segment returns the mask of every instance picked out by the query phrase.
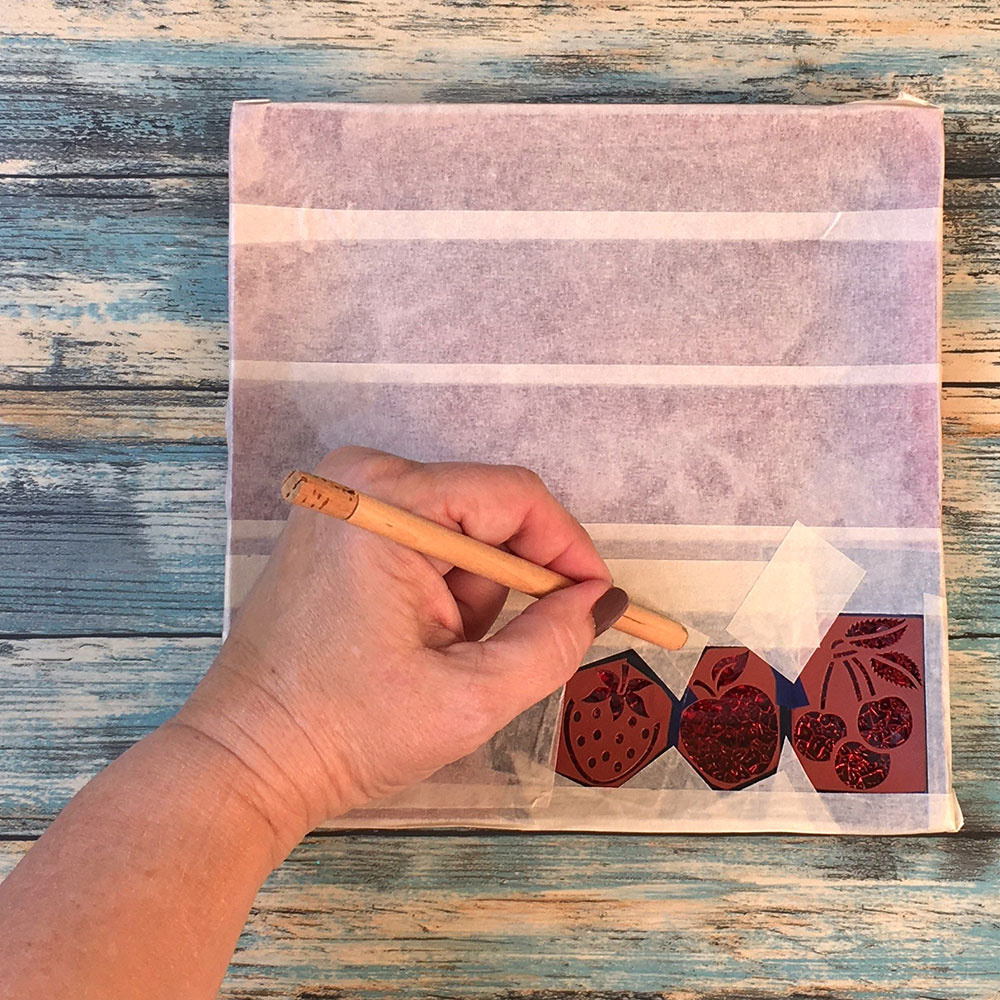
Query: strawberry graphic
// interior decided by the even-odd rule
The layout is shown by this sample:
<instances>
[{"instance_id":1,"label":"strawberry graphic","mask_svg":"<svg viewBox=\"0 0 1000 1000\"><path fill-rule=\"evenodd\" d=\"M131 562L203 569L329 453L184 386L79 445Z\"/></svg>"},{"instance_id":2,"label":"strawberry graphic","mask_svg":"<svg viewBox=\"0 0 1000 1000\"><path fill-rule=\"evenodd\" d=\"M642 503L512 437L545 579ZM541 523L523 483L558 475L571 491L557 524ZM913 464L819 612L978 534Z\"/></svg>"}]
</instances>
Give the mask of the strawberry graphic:
<instances>
[{"instance_id":1,"label":"strawberry graphic","mask_svg":"<svg viewBox=\"0 0 1000 1000\"><path fill-rule=\"evenodd\" d=\"M672 696L656 675L632 649L580 668L566 685L562 722L556 765L556 772L584 786L618 787L631 778L666 749L673 706Z\"/></svg>"},{"instance_id":2,"label":"strawberry graphic","mask_svg":"<svg viewBox=\"0 0 1000 1000\"><path fill-rule=\"evenodd\" d=\"M854 791L909 792L926 790L926 753L924 721L922 619L912 616L874 616L840 615L799 677L810 701L807 708L793 712L791 736L792 746L815 787L822 791Z\"/></svg>"}]
</instances>

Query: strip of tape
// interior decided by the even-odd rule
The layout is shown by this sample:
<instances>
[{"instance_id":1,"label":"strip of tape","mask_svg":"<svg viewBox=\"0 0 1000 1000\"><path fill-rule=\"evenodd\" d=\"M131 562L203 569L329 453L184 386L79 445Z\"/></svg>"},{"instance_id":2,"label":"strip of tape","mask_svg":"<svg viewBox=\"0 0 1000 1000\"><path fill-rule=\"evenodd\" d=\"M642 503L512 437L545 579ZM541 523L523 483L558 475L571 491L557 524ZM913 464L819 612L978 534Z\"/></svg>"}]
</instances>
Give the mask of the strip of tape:
<instances>
[{"instance_id":1,"label":"strip of tape","mask_svg":"<svg viewBox=\"0 0 1000 1000\"><path fill-rule=\"evenodd\" d=\"M232 363L233 377L246 381L283 381L339 384L520 385L725 386L836 386L937 384L941 377L938 363L867 365L734 365L568 364L432 363L380 363L325 361L299 362L260 360L239 360Z\"/></svg>"},{"instance_id":2,"label":"strip of tape","mask_svg":"<svg viewBox=\"0 0 1000 1000\"><path fill-rule=\"evenodd\" d=\"M326 829L362 828L368 826L380 828L447 827L459 826L501 829L647 833L793 833L886 836L957 831L953 794L857 794L756 790L755 786L735 793L696 788L644 789L603 789L570 787L558 780L548 809L519 810L508 791L481 786L477 807L426 811L418 807L389 808L382 801L321 824ZM824 807L818 815L817 804Z\"/></svg>"},{"instance_id":3,"label":"strip of tape","mask_svg":"<svg viewBox=\"0 0 1000 1000\"><path fill-rule=\"evenodd\" d=\"M816 531L796 522L762 571L729 623L727 630L737 641L750 649L791 681L795 680L864 577L866 571L828 542Z\"/></svg>"},{"instance_id":4,"label":"strip of tape","mask_svg":"<svg viewBox=\"0 0 1000 1000\"><path fill-rule=\"evenodd\" d=\"M236 203L231 206L230 237L233 244L333 241L349 242L379 240L767 240L935 242L941 213L938 207L848 211L792 212L553 211L465 210L389 210L329 209Z\"/></svg>"},{"instance_id":5,"label":"strip of tape","mask_svg":"<svg viewBox=\"0 0 1000 1000\"><path fill-rule=\"evenodd\" d=\"M661 542L706 544L712 541L737 544L779 545L788 532L788 525L620 523L588 523L582 525L596 544L632 542L645 545ZM837 546L888 546L901 548L939 546L941 539L940 528L927 526L879 527L857 526L813 527L826 540ZM287 522L283 519L234 519L230 522L232 541L272 541L277 539Z\"/></svg>"},{"instance_id":6,"label":"strip of tape","mask_svg":"<svg viewBox=\"0 0 1000 1000\"><path fill-rule=\"evenodd\" d=\"M941 107L901 90L895 98L867 98L826 105L778 104L711 104L710 112L713 118L754 116L793 117L805 114L817 117L842 115L846 112L872 107L881 109L910 106L934 108ZM662 106L639 103L550 103L541 108L535 103L511 104L481 106L478 110L484 113L499 112L505 117L520 116L537 117L541 114L553 117L652 117L663 114ZM394 116L400 114L400 104L363 104L341 101L287 101L256 98L233 101L234 107L242 105L271 104L277 107L307 108L313 111L341 115L346 113ZM453 116L460 117L468 114L469 106L462 103L410 104L406 110L425 115L430 120L447 119ZM670 116L701 116L707 113L703 103L669 105Z\"/></svg>"},{"instance_id":7,"label":"strip of tape","mask_svg":"<svg viewBox=\"0 0 1000 1000\"><path fill-rule=\"evenodd\" d=\"M940 595L924 594L924 643L926 718L926 742L928 750L928 792L951 796L952 803L952 818L955 830L960 829L964 822L961 809L952 786L949 665L949 658L946 599Z\"/></svg>"}]
</instances>

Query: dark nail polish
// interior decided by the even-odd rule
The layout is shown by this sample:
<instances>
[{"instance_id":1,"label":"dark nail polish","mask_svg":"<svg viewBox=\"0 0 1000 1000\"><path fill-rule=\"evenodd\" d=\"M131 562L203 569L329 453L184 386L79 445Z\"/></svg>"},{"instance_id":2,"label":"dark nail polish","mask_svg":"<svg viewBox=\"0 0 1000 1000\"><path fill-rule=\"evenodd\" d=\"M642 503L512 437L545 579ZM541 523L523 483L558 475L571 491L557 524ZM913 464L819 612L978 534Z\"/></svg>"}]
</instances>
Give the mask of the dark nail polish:
<instances>
[{"instance_id":1,"label":"dark nail polish","mask_svg":"<svg viewBox=\"0 0 1000 1000\"><path fill-rule=\"evenodd\" d=\"M629 596L622 588L613 587L608 590L596 601L591 610L595 628L595 637L600 635L613 625L623 614L629 603Z\"/></svg>"}]
</instances>

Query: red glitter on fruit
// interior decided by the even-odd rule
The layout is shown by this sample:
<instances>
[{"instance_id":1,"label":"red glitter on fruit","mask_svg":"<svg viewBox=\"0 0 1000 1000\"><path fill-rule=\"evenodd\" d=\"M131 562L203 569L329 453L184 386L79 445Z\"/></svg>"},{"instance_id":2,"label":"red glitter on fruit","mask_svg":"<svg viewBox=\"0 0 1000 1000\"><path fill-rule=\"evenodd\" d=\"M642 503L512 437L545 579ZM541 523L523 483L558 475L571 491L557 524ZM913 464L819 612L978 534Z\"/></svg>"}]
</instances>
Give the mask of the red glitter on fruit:
<instances>
[{"instance_id":1,"label":"red glitter on fruit","mask_svg":"<svg viewBox=\"0 0 1000 1000\"><path fill-rule=\"evenodd\" d=\"M923 691L923 620L914 616L881 617L840 615L799 677L810 705L792 712L792 745L815 787L822 791L861 791L912 792L926 790L926 742Z\"/></svg>"},{"instance_id":2,"label":"red glitter on fruit","mask_svg":"<svg viewBox=\"0 0 1000 1000\"><path fill-rule=\"evenodd\" d=\"M880 785L889 775L891 759L889 755L865 748L859 743L851 741L843 744L837 752L834 768L838 777L843 784L855 790L866 790Z\"/></svg>"},{"instance_id":3,"label":"red glitter on fruit","mask_svg":"<svg viewBox=\"0 0 1000 1000\"><path fill-rule=\"evenodd\" d=\"M776 766L779 746L779 719L775 704L773 673L765 663L745 649L710 648L705 650L689 684L689 691L698 698L682 711L679 726L678 750L711 786L724 789L741 788L772 773Z\"/></svg>"},{"instance_id":4,"label":"red glitter on fruit","mask_svg":"<svg viewBox=\"0 0 1000 1000\"><path fill-rule=\"evenodd\" d=\"M616 787L629 780L666 749L674 701L665 687L634 650L580 668L567 684L556 768L557 773L587 786Z\"/></svg>"},{"instance_id":5,"label":"red glitter on fruit","mask_svg":"<svg viewBox=\"0 0 1000 1000\"><path fill-rule=\"evenodd\" d=\"M740 685L729 690L721 698L696 701L685 709L681 719L681 738L688 757L704 774L719 784L740 785L763 776L770 764L778 742L778 721L773 702L759 689L749 685Z\"/></svg>"},{"instance_id":6,"label":"red glitter on fruit","mask_svg":"<svg viewBox=\"0 0 1000 1000\"><path fill-rule=\"evenodd\" d=\"M789 708L778 709L776 675L764 661L745 648L706 647L689 682L684 711L672 721L679 752L712 788L738 790L776 772L784 732L815 788L829 792L921 792L927 789L925 710L923 695L923 620L916 616L883 617L840 615L801 674ZM567 684L556 766L557 773L586 786L616 787L630 780L667 748L675 704L673 696L638 654L631 650L582 667Z\"/></svg>"},{"instance_id":7,"label":"red glitter on fruit","mask_svg":"<svg viewBox=\"0 0 1000 1000\"><path fill-rule=\"evenodd\" d=\"M626 706L637 715L648 718L644 702L638 692L650 685L651 681L640 676L629 678L629 663L623 663L620 674L611 669L598 670L602 685L598 687L582 700L590 703L607 701L613 720L618 720Z\"/></svg>"},{"instance_id":8,"label":"red glitter on fruit","mask_svg":"<svg viewBox=\"0 0 1000 1000\"><path fill-rule=\"evenodd\" d=\"M793 735L793 746L799 754L813 761L828 761L832 755L835 745L847 736L847 725L839 715L812 711L805 713L799 717L795 725Z\"/></svg>"},{"instance_id":9,"label":"red glitter on fruit","mask_svg":"<svg viewBox=\"0 0 1000 1000\"><path fill-rule=\"evenodd\" d=\"M901 745L909 739L913 726L913 718L910 709L902 699L892 696L876 701L865 702L861 707L858 714L858 731L867 744L877 749L892 749Z\"/></svg>"}]
</instances>

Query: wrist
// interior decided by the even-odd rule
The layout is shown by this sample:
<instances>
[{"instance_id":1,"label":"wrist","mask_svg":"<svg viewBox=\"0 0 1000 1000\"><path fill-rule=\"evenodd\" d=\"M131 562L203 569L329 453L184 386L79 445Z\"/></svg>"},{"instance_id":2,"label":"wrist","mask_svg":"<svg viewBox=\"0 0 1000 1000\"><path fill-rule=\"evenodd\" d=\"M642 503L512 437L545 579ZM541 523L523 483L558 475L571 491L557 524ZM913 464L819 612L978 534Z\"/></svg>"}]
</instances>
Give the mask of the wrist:
<instances>
[{"instance_id":1,"label":"wrist","mask_svg":"<svg viewBox=\"0 0 1000 1000\"><path fill-rule=\"evenodd\" d=\"M198 842L204 851L212 851L212 844L222 844L227 852L237 852L264 877L287 857L295 842L275 824L273 812L267 808L254 781L249 780L245 768L226 748L175 717L141 739L95 778L87 790L114 788L116 797L122 801L122 812L107 816L109 830L121 817L139 816L153 828L169 816L171 836L179 842ZM76 799L66 808L75 809Z\"/></svg>"},{"instance_id":2,"label":"wrist","mask_svg":"<svg viewBox=\"0 0 1000 1000\"><path fill-rule=\"evenodd\" d=\"M247 764L217 737L200 726L197 720L188 721L179 713L146 738L161 758L164 769L172 768L177 780L189 784L191 800L202 803L203 815L212 814L229 827L254 830L254 849L259 851L268 871L278 867L308 831L308 826L293 809L288 808Z\"/></svg>"},{"instance_id":3,"label":"wrist","mask_svg":"<svg viewBox=\"0 0 1000 1000\"><path fill-rule=\"evenodd\" d=\"M282 700L261 681L260 656L231 641L223 647L211 668L176 716L164 727L188 731L187 743L199 753L214 758L227 779L271 829L279 862L313 827L359 803L362 797L351 793L352 784L345 769L336 767L329 750L325 755Z\"/></svg>"}]
</instances>

